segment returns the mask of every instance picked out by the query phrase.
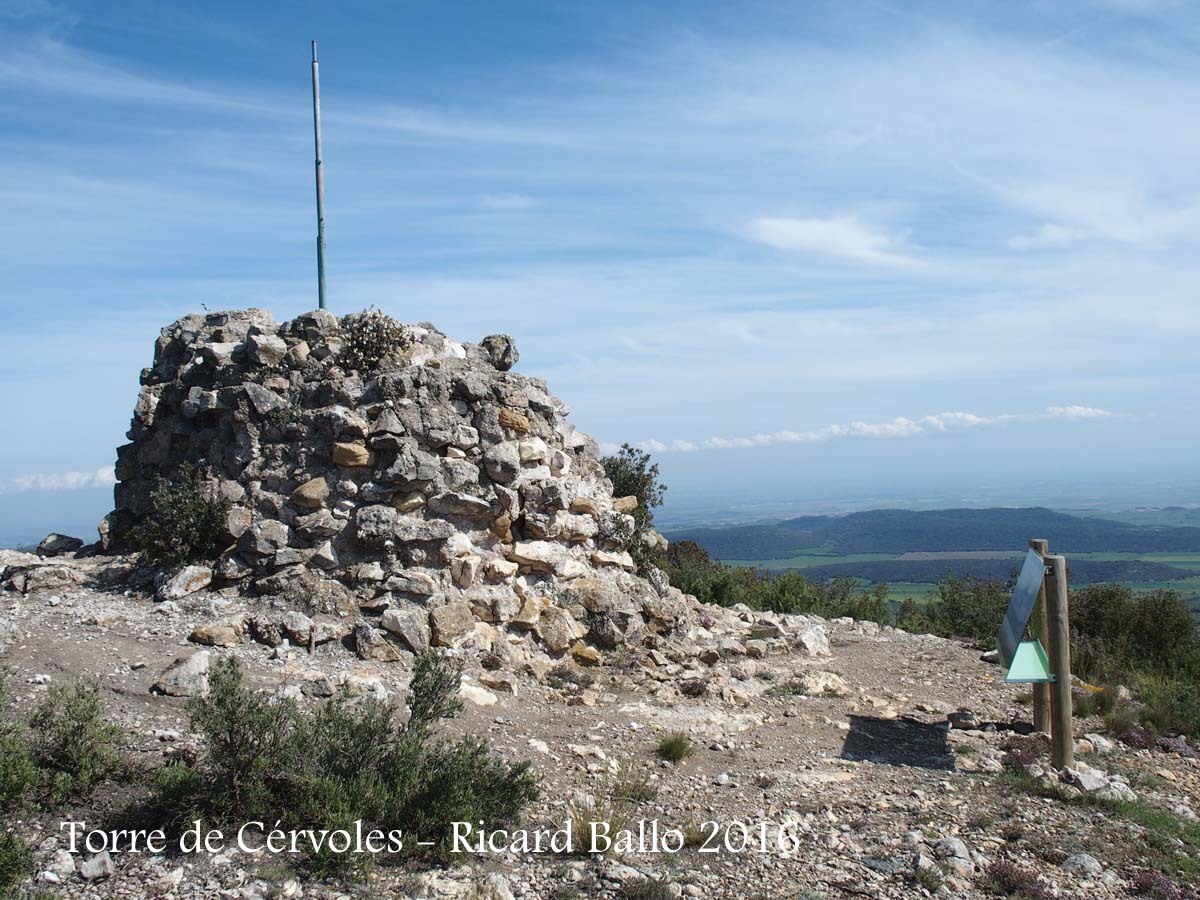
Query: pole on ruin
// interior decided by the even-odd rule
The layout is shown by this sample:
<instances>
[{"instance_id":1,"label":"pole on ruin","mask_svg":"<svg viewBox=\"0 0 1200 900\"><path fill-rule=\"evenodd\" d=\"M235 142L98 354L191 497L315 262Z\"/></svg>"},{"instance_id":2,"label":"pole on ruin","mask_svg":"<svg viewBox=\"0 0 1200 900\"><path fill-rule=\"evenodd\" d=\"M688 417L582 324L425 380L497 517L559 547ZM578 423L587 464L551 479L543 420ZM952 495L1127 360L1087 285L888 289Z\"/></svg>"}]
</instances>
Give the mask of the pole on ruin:
<instances>
[{"instance_id":1,"label":"pole on ruin","mask_svg":"<svg viewBox=\"0 0 1200 900\"><path fill-rule=\"evenodd\" d=\"M1033 683L1032 688L1033 710L1033 722L1036 732L1050 733L1050 686L1046 683ZM1031 619L1032 636L1042 642L1044 647L1047 642L1048 623L1046 611L1046 597L1045 578L1042 583ZM1049 553L1048 539L1029 539L1029 546L1045 560Z\"/></svg>"},{"instance_id":2,"label":"pole on ruin","mask_svg":"<svg viewBox=\"0 0 1200 900\"><path fill-rule=\"evenodd\" d=\"M1063 555L1049 555L1044 558L1048 570L1045 580L1049 644L1048 651L1050 666L1054 679L1050 686L1051 750L1052 765L1058 769L1074 766L1072 722L1072 706L1067 564Z\"/></svg>"},{"instance_id":3,"label":"pole on ruin","mask_svg":"<svg viewBox=\"0 0 1200 900\"><path fill-rule=\"evenodd\" d=\"M319 73L317 50L317 40L312 42L312 60L311 65L314 127L316 197L317 211L317 264L319 309L326 309L325 237L324 188L320 110Z\"/></svg>"}]
</instances>

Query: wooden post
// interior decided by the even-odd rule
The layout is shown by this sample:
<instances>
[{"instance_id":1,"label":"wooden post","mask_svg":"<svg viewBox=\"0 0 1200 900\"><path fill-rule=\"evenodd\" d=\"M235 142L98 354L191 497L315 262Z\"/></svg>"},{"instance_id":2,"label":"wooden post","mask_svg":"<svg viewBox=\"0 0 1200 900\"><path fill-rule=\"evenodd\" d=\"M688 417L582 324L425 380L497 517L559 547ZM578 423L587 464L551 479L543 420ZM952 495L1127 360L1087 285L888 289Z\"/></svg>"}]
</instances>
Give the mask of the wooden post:
<instances>
[{"instance_id":1,"label":"wooden post","mask_svg":"<svg viewBox=\"0 0 1200 900\"><path fill-rule=\"evenodd\" d=\"M1034 683L1032 687L1033 709L1033 723L1036 732L1050 733L1050 685L1045 683ZM1041 641L1042 645L1046 646L1048 629L1047 624L1045 579L1043 583L1030 622L1033 637ZM1049 554L1048 539L1029 539L1029 547L1039 554L1044 560Z\"/></svg>"},{"instance_id":2,"label":"wooden post","mask_svg":"<svg viewBox=\"0 0 1200 900\"><path fill-rule=\"evenodd\" d=\"M1051 570L1045 581L1049 644L1048 653L1051 671L1055 679L1050 688L1052 764L1057 770L1074 765L1068 593L1067 568L1065 556L1059 555L1045 556L1045 562Z\"/></svg>"}]
</instances>

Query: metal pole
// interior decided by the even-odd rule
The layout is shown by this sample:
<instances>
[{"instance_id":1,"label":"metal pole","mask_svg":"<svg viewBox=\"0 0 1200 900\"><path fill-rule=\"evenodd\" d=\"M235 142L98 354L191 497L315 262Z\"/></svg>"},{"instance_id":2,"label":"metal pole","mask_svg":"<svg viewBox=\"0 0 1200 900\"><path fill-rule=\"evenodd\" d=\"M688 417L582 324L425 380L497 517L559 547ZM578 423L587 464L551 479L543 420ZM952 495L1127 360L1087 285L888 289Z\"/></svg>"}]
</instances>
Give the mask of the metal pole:
<instances>
[{"instance_id":1,"label":"metal pole","mask_svg":"<svg viewBox=\"0 0 1200 900\"><path fill-rule=\"evenodd\" d=\"M1032 687L1033 709L1033 722L1036 732L1050 733L1050 686L1045 683L1034 683ZM1031 629L1034 637L1041 641L1044 647L1048 639L1047 634L1046 596L1045 577L1037 599L1031 619ZM1049 553L1047 539L1030 539L1029 546L1045 560Z\"/></svg>"},{"instance_id":2,"label":"metal pole","mask_svg":"<svg viewBox=\"0 0 1200 900\"><path fill-rule=\"evenodd\" d=\"M320 112L319 74L317 51L317 43L314 39L312 43L312 85L313 101L317 219L317 264L319 309L326 309L325 236L324 190Z\"/></svg>"},{"instance_id":3,"label":"metal pole","mask_svg":"<svg viewBox=\"0 0 1200 900\"><path fill-rule=\"evenodd\" d=\"M1049 628L1049 641L1048 654L1055 681L1050 685L1052 764L1057 770L1073 766L1072 704L1067 570L1066 559L1061 555L1045 556L1045 562L1051 570L1046 579L1046 604Z\"/></svg>"}]
</instances>

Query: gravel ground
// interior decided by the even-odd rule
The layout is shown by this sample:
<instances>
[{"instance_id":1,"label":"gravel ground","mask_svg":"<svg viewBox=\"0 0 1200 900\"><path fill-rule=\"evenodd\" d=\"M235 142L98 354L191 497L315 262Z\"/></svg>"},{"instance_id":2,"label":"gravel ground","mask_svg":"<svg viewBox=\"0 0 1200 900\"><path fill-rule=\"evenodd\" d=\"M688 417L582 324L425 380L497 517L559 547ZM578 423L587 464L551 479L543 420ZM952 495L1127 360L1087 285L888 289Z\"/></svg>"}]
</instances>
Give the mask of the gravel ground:
<instances>
[{"instance_id":1,"label":"gravel ground","mask_svg":"<svg viewBox=\"0 0 1200 900\"><path fill-rule=\"evenodd\" d=\"M89 881L80 874L89 854L66 855L58 824L64 818L99 822L140 790L137 785L105 786L88 806L21 823L19 829L38 850L38 891L69 897L407 897L547 898L632 896L642 877L664 881L662 897L909 897L942 896L994 897L986 869L1001 859L1035 873L1050 897L1129 897L1131 879L1148 857L1146 830L1104 807L1032 796L1001 771L1002 747L1029 722L1017 686L1004 685L1001 670L959 643L860 623L718 612L706 632L610 658L599 668L572 668L581 684L566 683L550 674L552 660L511 670L515 695L496 688L469 645L460 650L475 699L450 730L486 735L505 758L531 761L542 791L523 823L527 829L559 829L594 797L602 801L633 773L647 782L646 797L623 814L636 831L641 820L673 849L672 829L687 830L690 845L677 852L629 852L605 856L506 853L462 854L463 865L420 873L377 868L365 885L332 885L300 880L278 859L232 851L191 855L114 854L112 875ZM26 593L0 592L0 617L15 627L0 660L11 668L18 709L31 707L53 683L81 677L99 678L108 713L124 729L126 754L149 767L194 745L182 698L154 695L149 688L172 661L199 649L188 640L194 629L254 609L232 593L200 592L166 605L126 586L131 566L118 558L48 561ZM356 690L403 696L411 664L364 662L335 641L307 650L245 642L209 653L238 655L255 686L307 696L313 684L347 680ZM1117 748L1082 758L1135 790L1140 800L1191 817L1200 795L1200 763L1177 755ZM765 624L789 632L821 626L828 639L828 655L785 638L748 641ZM697 752L676 765L657 759L657 740L676 730L688 734ZM1077 722L1077 737L1101 729L1095 720ZM966 710L958 723L976 727L950 729L948 714Z\"/></svg>"}]
</instances>

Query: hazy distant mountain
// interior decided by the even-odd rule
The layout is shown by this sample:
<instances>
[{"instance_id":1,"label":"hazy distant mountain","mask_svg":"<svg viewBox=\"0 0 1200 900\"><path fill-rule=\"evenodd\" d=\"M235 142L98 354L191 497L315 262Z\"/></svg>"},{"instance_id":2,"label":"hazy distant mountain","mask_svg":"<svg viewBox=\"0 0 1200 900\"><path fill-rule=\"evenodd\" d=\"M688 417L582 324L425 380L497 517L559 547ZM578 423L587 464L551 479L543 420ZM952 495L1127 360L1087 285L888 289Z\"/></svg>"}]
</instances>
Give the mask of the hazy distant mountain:
<instances>
[{"instance_id":1,"label":"hazy distant mountain","mask_svg":"<svg viewBox=\"0 0 1200 900\"><path fill-rule=\"evenodd\" d=\"M1137 525L1093 517L1082 517L1036 508L951 509L923 511L887 509L853 513L843 516L807 516L774 523L683 529L667 533L671 540L693 540L718 559L779 559L818 547L828 547L836 554L879 553L903 553L911 551L945 551L1024 550L1030 537L1048 537L1054 550L1064 552L1200 552L1200 527L1160 527Z\"/></svg>"}]
</instances>

